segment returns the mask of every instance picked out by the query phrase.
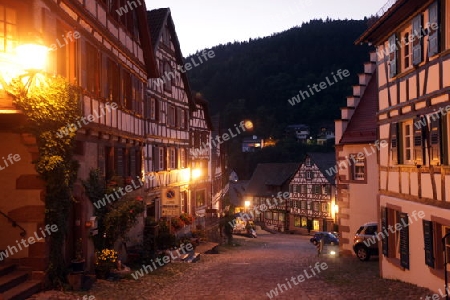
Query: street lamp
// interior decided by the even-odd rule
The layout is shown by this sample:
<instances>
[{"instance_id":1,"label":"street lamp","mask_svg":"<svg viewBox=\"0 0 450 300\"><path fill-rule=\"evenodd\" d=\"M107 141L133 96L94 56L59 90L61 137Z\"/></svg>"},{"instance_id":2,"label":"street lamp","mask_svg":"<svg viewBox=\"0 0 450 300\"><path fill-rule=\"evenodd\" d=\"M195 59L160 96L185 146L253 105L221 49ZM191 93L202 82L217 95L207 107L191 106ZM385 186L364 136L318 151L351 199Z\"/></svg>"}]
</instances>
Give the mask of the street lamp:
<instances>
[{"instance_id":1,"label":"street lamp","mask_svg":"<svg viewBox=\"0 0 450 300\"><path fill-rule=\"evenodd\" d=\"M28 44L23 44L16 47L16 55L18 64L22 67L22 69L29 73L35 73L44 70L47 63L47 54L49 50L46 46L39 44L26 43Z\"/></svg>"},{"instance_id":2,"label":"street lamp","mask_svg":"<svg viewBox=\"0 0 450 300\"><path fill-rule=\"evenodd\" d=\"M17 46L13 55L4 54L0 57L2 69L2 72L0 76L0 80L1 88L8 90L9 87L13 78L17 78L23 82L27 93L36 74L44 70L47 64L47 60L48 48L38 43L26 43Z\"/></svg>"},{"instance_id":3,"label":"street lamp","mask_svg":"<svg viewBox=\"0 0 450 300\"><path fill-rule=\"evenodd\" d=\"M245 209L245 213L247 213L250 206L250 201L246 200L244 203Z\"/></svg>"}]
</instances>

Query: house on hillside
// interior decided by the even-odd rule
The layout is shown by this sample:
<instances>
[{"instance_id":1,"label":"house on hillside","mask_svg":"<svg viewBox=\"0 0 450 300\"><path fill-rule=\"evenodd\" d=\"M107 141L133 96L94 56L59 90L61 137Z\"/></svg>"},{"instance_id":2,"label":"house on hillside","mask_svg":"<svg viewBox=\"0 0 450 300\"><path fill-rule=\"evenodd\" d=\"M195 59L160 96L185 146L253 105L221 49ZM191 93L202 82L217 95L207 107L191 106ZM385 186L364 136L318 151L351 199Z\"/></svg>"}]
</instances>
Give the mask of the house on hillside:
<instances>
[{"instance_id":1,"label":"house on hillside","mask_svg":"<svg viewBox=\"0 0 450 300\"><path fill-rule=\"evenodd\" d=\"M294 124L286 127L285 132L285 136L295 137L298 141L306 143L310 136L310 127L304 124Z\"/></svg>"},{"instance_id":2,"label":"house on hillside","mask_svg":"<svg viewBox=\"0 0 450 300\"><path fill-rule=\"evenodd\" d=\"M288 223L290 232L309 233L311 230L316 231L334 231L336 222L336 201L335 194L336 190L335 181L335 176L332 171L336 164L335 153L308 153L303 163L302 162L289 182L289 188L290 196L288 209L290 218Z\"/></svg>"},{"instance_id":3,"label":"house on hillside","mask_svg":"<svg viewBox=\"0 0 450 300\"><path fill-rule=\"evenodd\" d=\"M189 205L189 183L191 172L189 163L190 137L190 125L189 121L191 112L195 109L195 103L189 85L186 73L181 71L179 67L183 65L183 58L180 47L170 9L164 8L147 12L148 27L151 33L153 49L147 49L155 56L160 76L161 77L149 79L147 92L149 97L146 108L145 135L145 168L147 195L146 193L147 216L153 217L157 220L163 217L176 217L183 213L196 214Z\"/></svg>"},{"instance_id":4,"label":"house on hillside","mask_svg":"<svg viewBox=\"0 0 450 300\"><path fill-rule=\"evenodd\" d=\"M265 163L263 164L258 164L251 178L248 182L244 198L244 202L249 201L248 211L252 212L255 220L264 223L265 227L283 232L290 227L289 220L289 211L288 207L289 199L289 183L299 167L299 163Z\"/></svg>"},{"instance_id":5,"label":"house on hillside","mask_svg":"<svg viewBox=\"0 0 450 300\"><path fill-rule=\"evenodd\" d=\"M359 37L356 43L368 43L374 45L377 51L378 139L388 141L388 146L380 148L378 208L380 229L380 275L384 278L397 279L428 288L436 292L444 290L444 267L445 255L449 256L450 242L448 238L443 245L442 240L450 231L450 194L448 190L450 183L450 146L449 142L450 78L450 0L427 1L411 0L398 0L370 27Z\"/></svg>"},{"instance_id":6,"label":"house on hillside","mask_svg":"<svg viewBox=\"0 0 450 300\"><path fill-rule=\"evenodd\" d=\"M335 137L334 130L333 130L330 128L326 127L322 127L320 130L319 134L317 136L317 145L323 145L321 146L332 145L333 142L334 144Z\"/></svg>"},{"instance_id":7,"label":"house on hillside","mask_svg":"<svg viewBox=\"0 0 450 300\"><path fill-rule=\"evenodd\" d=\"M337 223L339 224L340 248L344 254L353 254L353 238L359 227L365 223L377 220L378 203L377 196L379 184L378 171L378 147L382 147L377 139L377 121L376 114L378 110L378 102L376 64L376 53L370 53L370 62L364 63L364 72L359 74L359 84L353 87L353 95L347 98L347 106L341 109L341 119L335 121L336 133L336 187L337 191L336 202L338 206Z\"/></svg>"},{"instance_id":8,"label":"house on hillside","mask_svg":"<svg viewBox=\"0 0 450 300\"><path fill-rule=\"evenodd\" d=\"M90 170L99 169L102 180L109 181L113 176L137 183L137 177L142 175L142 150L145 142L144 109L146 98L145 88L148 78L158 76L154 54L146 49L151 48L151 41L146 19L146 8L144 3L127 14L118 14L119 2L107 3L101 0L83 1L67 1L33 0L26 1L0 0L0 65L0 77L10 83L8 71L16 70L18 75L26 72L17 63L15 46L32 42L47 45L52 49L49 53L47 66L42 70L48 74L57 74L65 77L67 81L79 88L80 94L74 106L80 107L84 120L78 122L74 155L80 166L76 178L87 179ZM19 129L26 121L25 114L16 107L2 85L0 91L0 148L5 156L9 153L20 155L20 161L0 172L2 195L0 199L0 249L5 250L11 245L16 245L16 240L33 238L35 232L46 223L46 184L37 175L33 161L44 154L39 152L35 137L28 134L19 134ZM67 234L63 249L56 249L66 263L75 257L75 241L81 241L79 247L86 261L85 268L92 271L94 263L94 248L90 236L95 235L95 209L83 190L81 182L77 182L72 193L76 201L71 201L66 211L62 206L59 212L67 222ZM34 271L45 271L49 265L49 239L41 239L28 247L10 255L10 260ZM30 79L29 94L36 88ZM59 157L52 157L56 164ZM110 109L113 102L116 109ZM27 53L31 56L38 53Z\"/></svg>"}]
</instances>

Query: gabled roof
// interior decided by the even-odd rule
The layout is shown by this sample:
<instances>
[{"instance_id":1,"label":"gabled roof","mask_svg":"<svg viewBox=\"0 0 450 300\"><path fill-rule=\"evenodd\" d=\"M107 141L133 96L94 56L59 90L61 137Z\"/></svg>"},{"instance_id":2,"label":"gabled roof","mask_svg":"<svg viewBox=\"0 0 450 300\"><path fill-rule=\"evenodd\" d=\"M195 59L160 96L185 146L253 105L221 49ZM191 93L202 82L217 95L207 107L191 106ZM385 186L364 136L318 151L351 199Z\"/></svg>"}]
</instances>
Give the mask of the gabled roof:
<instances>
[{"instance_id":1,"label":"gabled roof","mask_svg":"<svg viewBox=\"0 0 450 300\"><path fill-rule=\"evenodd\" d=\"M205 118L205 121L207 125L209 130L214 130L209 110L209 105L207 100L203 98L203 96L199 93L195 93L194 99L195 103L200 105L203 109Z\"/></svg>"},{"instance_id":2,"label":"gabled roof","mask_svg":"<svg viewBox=\"0 0 450 300\"><path fill-rule=\"evenodd\" d=\"M150 32L147 25L146 10L145 2L144 5L141 5L136 8L136 11L138 22L139 35L141 44L143 51L143 56L146 67L147 75L148 78L156 78L159 76L158 69L155 56L152 52L145 51L145 49L152 49L152 45L151 41Z\"/></svg>"},{"instance_id":3,"label":"gabled roof","mask_svg":"<svg viewBox=\"0 0 450 300\"><path fill-rule=\"evenodd\" d=\"M320 153L318 152L310 152L306 154L311 158L313 164L317 165L317 166L323 175L329 182L333 184L335 182L334 175L330 176L328 174L327 170L330 170L330 168L334 168L336 165L336 156L335 152Z\"/></svg>"},{"instance_id":4,"label":"gabled roof","mask_svg":"<svg viewBox=\"0 0 450 300\"><path fill-rule=\"evenodd\" d=\"M338 144L353 144L374 142L377 137L376 133L377 127L377 119L376 114L378 110L378 95L376 75L376 71L374 71L362 96L359 103L354 112Z\"/></svg>"},{"instance_id":5,"label":"gabled roof","mask_svg":"<svg viewBox=\"0 0 450 300\"><path fill-rule=\"evenodd\" d=\"M153 49L153 53L156 57L156 54L164 27L165 27L166 23L171 33L172 38L171 40L174 45L175 51L175 57L177 65L184 66L184 61L181 50L180 44L175 30L175 26L172 18L170 8L161 8L155 10L147 11L147 18L148 28L150 29L151 41L153 48L147 48L149 49ZM192 94L186 72L181 72L181 77L183 81L189 102L189 106L191 110L195 110L195 102L193 101Z\"/></svg>"},{"instance_id":6,"label":"gabled roof","mask_svg":"<svg viewBox=\"0 0 450 300\"><path fill-rule=\"evenodd\" d=\"M377 46L383 39L387 39L387 36L393 31L404 21L414 15L414 13L420 9L425 5L431 4L431 1L417 0L396 0L394 4L369 28L355 41L355 44L366 43L371 43Z\"/></svg>"},{"instance_id":7,"label":"gabled roof","mask_svg":"<svg viewBox=\"0 0 450 300\"><path fill-rule=\"evenodd\" d=\"M246 193L257 196L271 196L273 192L268 189L268 186L277 186L281 187L293 177L299 168L300 163L265 163L261 164L258 164L247 186Z\"/></svg>"}]
</instances>

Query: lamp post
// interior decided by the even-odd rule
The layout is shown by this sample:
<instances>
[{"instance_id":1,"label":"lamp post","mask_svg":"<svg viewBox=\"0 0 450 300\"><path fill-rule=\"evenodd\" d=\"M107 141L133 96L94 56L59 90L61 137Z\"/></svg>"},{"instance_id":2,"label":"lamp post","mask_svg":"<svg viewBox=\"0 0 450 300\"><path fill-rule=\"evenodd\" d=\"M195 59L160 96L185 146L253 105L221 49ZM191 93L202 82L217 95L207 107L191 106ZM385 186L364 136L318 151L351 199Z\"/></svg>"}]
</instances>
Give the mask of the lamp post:
<instances>
[{"instance_id":1,"label":"lamp post","mask_svg":"<svg viewBox=\"0 0 450 300\"><path fill-rule=\"evenodd\" d=\"M449 298L448 288L448 284L447 265L447 257L446 244L446 240L449 235L450 237L450 233L447 233L442 239L442 244L444 255L444 267L445 285L445 290L446 300L450 299Z\"/></svg>"}]
</instances>

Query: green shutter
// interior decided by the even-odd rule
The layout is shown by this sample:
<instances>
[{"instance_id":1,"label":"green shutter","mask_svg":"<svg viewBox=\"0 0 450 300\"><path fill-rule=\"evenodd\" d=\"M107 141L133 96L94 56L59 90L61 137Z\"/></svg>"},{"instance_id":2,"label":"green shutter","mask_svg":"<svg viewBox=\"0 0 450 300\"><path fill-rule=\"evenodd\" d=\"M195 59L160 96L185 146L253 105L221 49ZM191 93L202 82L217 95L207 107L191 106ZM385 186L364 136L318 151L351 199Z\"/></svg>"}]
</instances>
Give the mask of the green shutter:
<instances>
[{"instance_id":1,"label":"green shutter","mask_svg":"<svg viewBox=\"0 0 450 300\"><path fill-rule=\"evenodd\" d=\"M429 42L428 40L429 45L428 56L430 57L438 53L439 51L439 28L436 30L429 29ZM438 1L435 1L434 3L429 6L429 23L432 24L437 24L437 26L440 27L439 18L439 12Z\"/></svg>"},{"instance_id":2,"label":"green shutter","mask_svg":"<svg viewBox=\"0 0 450 300\"><path fill-rule=\"evenodd\" d=\"M420 14L413 19L413 30L412 34L414 35L413 48L412 55L413 53L413 65L418 65L423 60L422 43L423 45L422 32L422 15Z\"/></svg>"},{"instance_id":3,"label":"green shutter","mask_svg":"<svg viewBox=\"0 0 450 300\"><path fill-rule=\"evenodd\" d=\"M399 149L398 140L398 123L391 123L390 125L390 129L391 149L391 154L392 164L395 165L400 163L399 161L399 157L398 153Z\"/></svg>"},{"instance_id":4,"label":"green shutter","mask_svg":"<svg viewBox=\"0 0 450 300\"><path fill-rule=\"evenodd\" d=\"M389 51L390 55L389 56L390 76L391 78L398 74L397 66L398 62L397 63L398 53L398 49L396 44L397 38L395 34L389 38Z\"/></svg>"},{"instance_id":5,"label":"green shutter","mask_svg":"<svg viewBox=\"0 0 450 300\"><path fill-rule=\"evenodd\" d=\"M435 266L434 262L433 237L433 224L431 221L423 220L423 228L424 246L425 260L425 264L432 268L436 267Z\"/></svg>"},{"instance_id":6,"label":"green shutter","mask_svg":"<svg viewBox=\"0 0 450 300\"><path fill-rule=\"evenodd\" d=\"M401 228L400 233L400 262L401 266L407 269L409 269L410 265L409 242L409 229L408 218L408 214L404 213L400 213L400 221L403 227Z\"/></svg>"},{"instance_id":7,"label":"green shutter","mask_svg":"<svg viewBox=\"0 0 450 300\"><path fill-rule=\"evenodd\" d=\"M441 133L440 126L441 120L438 116L430 121L430 164L433 165L440 165L441 163L440 153L441 147Z\"/></svg>"},{"instance_id":8,"label":"green shutter","mask_svg":"<svg viewBox=\"0 0 450 300\"><path fill-rule=\"evenodd\" d=\"M421 125L421 119L420 117L415 119L414 120L413 126L414 134L414 140L413 144L414 148L414 160L416 164L421 166L424 165L424 150L423 152L424 144L424 137L425 127ZM420 125L419 128L415 125Z\"/></svg>"},{"instance_id":9,"label":"green shutter","mask_svg":"<svg viewBox=\"0 0 450 300\"><path fill-rule=\"evenodd\" d=\"M441 141L441 149L440 147L441 153L441 161L443 165L448 165L449 163L448 134L447 126L448 122L446 117L442 119L441 128L441 135L440 133Z\"/></svg>"}]
</instances>

